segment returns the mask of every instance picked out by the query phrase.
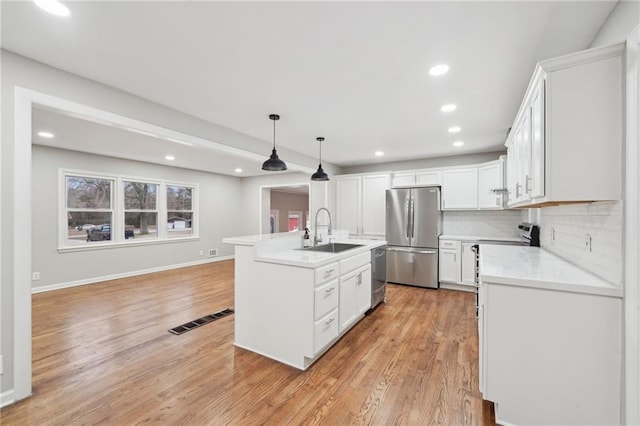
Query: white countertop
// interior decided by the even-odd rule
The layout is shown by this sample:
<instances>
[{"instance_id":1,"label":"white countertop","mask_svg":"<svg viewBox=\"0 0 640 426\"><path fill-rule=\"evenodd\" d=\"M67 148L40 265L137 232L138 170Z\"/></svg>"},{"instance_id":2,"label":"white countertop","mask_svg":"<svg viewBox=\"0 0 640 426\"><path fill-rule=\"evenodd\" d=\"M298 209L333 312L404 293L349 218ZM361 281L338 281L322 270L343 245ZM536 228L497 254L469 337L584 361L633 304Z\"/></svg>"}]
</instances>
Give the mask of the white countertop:
<instances>
[{"instance_id":1,"label":"white countertop","mask_svg":"<svg viewBox=\"0 0 640 426\"><path fill-rule=\"evenodd\" d=\"M456 240L461 241L480 242L484 241L501 242L521 242L520 237L511 237L489 236L481 236L446 234L441 234L439 237L440 240Z\"/></svg>"},{"instance_id":2,"label":"white countertop","mask_svg":"<svg viewBox=\"0 0 640 426\"><path fill-rule=\"evenodd\" d=\"M303 232L268 234L224 238L222 243L255 247L255 261L309 268L315 268L366 252L376 247L387 245L385 240L348 239L348 232L342 232L336 229L335 236L330 238L331 242L340 243L360 244L361 246L338 253L319 252L306 250L301 250ZM324 235L325 241L328 236Z\"/></svg>"},{"instance_id":3,"label":"white countertop","mask_svg":"<svg viewBox=\"0 0 640 426\"><path fill-rule=\"evenodd\" d=\"M555 255L538 247L480 244L480 278L483 283L493 283L562 291L617 297L622 297L623 289L588 272L583 270Z\"/></svg>"},{"instance_id":4,"label":"white countertop","mask_svg":"<svg viewBox=\"0 0 640 426\"><path fill-rule=\"evenodd\" d=\"M319 252L296 249L292 249L279 251L262 255L257 255L255 259L257 261L309 268L315 268L366 252L376 247L382 246L386 245L386 241L374 240L338 239L333 242L340 243L360 244L363 246L336 253Z\"/></svg>"}]
</instances>

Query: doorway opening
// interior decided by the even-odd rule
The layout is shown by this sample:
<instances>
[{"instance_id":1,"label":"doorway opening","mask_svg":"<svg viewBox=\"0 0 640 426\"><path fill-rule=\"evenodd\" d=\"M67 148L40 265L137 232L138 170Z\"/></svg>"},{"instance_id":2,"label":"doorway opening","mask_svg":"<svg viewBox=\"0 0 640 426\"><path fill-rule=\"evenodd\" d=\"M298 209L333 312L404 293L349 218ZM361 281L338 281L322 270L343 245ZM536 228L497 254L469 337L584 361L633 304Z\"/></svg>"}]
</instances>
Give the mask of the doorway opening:
<instances>
[{"instance_id":1,"label":"doorway opening","mask_svg":"<svg viewBox=\"0 0 640 426\"><path fill-rule=\"evenodd\" d=\"M308 183L272 186L266 186L261 188L261 202L260 233L298 232L310 227L309 187Z\"/></svg>"}]
</instances>

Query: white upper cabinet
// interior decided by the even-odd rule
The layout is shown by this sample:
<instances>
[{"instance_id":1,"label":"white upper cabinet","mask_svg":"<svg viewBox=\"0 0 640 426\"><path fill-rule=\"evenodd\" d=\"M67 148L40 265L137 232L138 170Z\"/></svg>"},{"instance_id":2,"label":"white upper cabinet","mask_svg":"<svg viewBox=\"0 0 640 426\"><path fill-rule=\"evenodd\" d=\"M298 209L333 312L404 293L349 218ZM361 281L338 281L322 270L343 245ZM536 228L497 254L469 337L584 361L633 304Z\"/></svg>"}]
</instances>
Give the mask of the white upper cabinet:
<instances>
[{"instance_id":1,"label":"white upper cabinet","mask_svg":"<svg viewBox=\"0 0 640 426\"><path fill-rule=\"evenodd\" d=\"M388 173L381 174L345 176L336 177L336 218L335 227L341 229L347 229L350 235L385 236L386 190L390 188L390 177Z\"/></svg>"},{"instance_id":2,"label":"white upper cabinet","mask_svg":"<svg viewBox=\"0 0 640 426\"><path fill-rule=\"evenodd\" d=\"M442 170L423 169L423 170L401 172L393 173L392 187L405 187L419 186L442 185Z\"/></svg>"},{"instance_id":3,"label":"white upper cabinet","mask_svg":"<svg viewBox=\"0 0 640 426\"><path fill-rule=\"evenodd\" d=\"M452 169L444 170L442 174L442 210L469 209L478 209L478 167L470 167L468 168Z\"/></svg>"},{"instance_id":4,"label":"white upper cabinet","mask_svg":"<svg viewBox=\"0 0 640 426\"><path fill-rule=\"evenodd\" d=\"M592 201L617 200L621 198L622 169L622 112L623 98L622 84L623 76L622 57L624 43L612 46L592 49L539 63L535 71L506 143L508 154L507 186L509 190L508 206L539 206Z\"/></svg>"},{"instance_id":5,"label":"white upper cabinet","mask_svg":"<svg viewBox=\"0 0 640 426\"><path fill-rule=\"evenodd\" d=\"M500 160L483 165L478 167L478 209L503 209L504 179L504 160L501 158Z\"/></svg>"}]
</instances>

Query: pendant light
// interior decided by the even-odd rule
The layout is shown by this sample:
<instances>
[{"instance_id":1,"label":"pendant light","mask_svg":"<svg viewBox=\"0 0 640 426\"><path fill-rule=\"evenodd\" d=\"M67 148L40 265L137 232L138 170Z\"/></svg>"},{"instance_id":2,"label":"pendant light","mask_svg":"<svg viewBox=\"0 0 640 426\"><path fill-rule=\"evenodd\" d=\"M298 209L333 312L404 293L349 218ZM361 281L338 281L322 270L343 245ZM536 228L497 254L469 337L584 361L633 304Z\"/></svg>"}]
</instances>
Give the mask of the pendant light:
<instances>
[{"instance_id":1,"label":"pendant light","mask_svg":"<svg viewBox=\"0 0 640 426\"><path fill-rule=\"evenodd\" d=\"M316 139L319 143L319 163L318 170L312 175L311 180L316 181L328 181L329 179L327 173L323 170L321 162L321 145L323 140L324 142L324 137L317 137Z\"/></svg>"},{"instance_id":2,"label":"pendant light","mask_svg":"<svg viewBox=\"0 0 640 426\"><path fill-rule=\"evenodd\" d=\"M274 122L273 138L274 142L273 146L272 153L269 159L264 162L262 166L262 170L269 171L282 171L287 170L287 166L285 162L279 159L276 151L275 140L276 139L275 134L276 121L280 119L280 116L276 114L272 114L268 116Z\"/></svg>"}]
</instances>

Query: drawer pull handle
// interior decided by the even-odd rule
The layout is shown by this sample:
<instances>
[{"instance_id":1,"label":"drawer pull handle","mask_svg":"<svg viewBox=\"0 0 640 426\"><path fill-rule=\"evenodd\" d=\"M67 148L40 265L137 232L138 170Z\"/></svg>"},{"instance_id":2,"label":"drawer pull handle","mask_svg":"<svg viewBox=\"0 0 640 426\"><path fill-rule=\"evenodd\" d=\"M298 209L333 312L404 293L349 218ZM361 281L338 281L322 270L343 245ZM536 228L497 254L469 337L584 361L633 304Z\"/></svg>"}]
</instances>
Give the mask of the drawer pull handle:
<instances>
[{"instance_id":1,"label":"drawer pull handle","mask_svg":"<svg viewBox=\"0 0 640 426\"><path fill-rule=\"evenodd\" d=\"M325 320L325 325L330 325L335 319L336 318L332 318L328 319L326 322Z\"/></svg>"},{"instance_id":2,"label":"drawer pull handle","mask_svg":"<svg viewBox=\"0 0 640 426\"><path fill-rule=\"evenodd\" d=\"M332 287L327 289L326 288L325 293L330 293L334 291L335 289L335 287Z\"/></svg>"},{"instance_id":3,"label":"drawer pull handle","mask_svg":"<svg viewBox=\"0 0 640 426\"><path fill-rule=\"evenodd\" d=\"M335 269L327 269L329 270L325 270L325 275L331 274L331 273L335 272Z\"/></svg>"}]
</instances>

